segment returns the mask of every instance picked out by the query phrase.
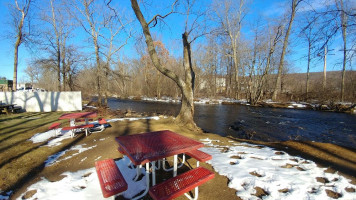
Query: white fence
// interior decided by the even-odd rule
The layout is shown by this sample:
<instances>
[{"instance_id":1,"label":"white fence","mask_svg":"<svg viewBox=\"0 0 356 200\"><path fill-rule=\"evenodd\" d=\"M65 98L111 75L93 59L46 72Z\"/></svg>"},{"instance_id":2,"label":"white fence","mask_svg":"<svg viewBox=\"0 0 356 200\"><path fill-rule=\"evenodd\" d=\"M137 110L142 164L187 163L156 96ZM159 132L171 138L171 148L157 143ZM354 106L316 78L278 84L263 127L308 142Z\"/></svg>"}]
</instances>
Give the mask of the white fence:
<instances>
[{"instance_id":1,"label":"white fence","mask_svg":"<svg viewBox=\"0 0 356 200\"><path fill-rule=\"evenodd\" d=\"M70 92L36 92L19 91L15 92L0 92L0 102L7 104L17 104L14 106L20 106L27 112L40 112L63 111L75 111L82 110L82 99L80 91Z\"/></svg>"}]
</instances>

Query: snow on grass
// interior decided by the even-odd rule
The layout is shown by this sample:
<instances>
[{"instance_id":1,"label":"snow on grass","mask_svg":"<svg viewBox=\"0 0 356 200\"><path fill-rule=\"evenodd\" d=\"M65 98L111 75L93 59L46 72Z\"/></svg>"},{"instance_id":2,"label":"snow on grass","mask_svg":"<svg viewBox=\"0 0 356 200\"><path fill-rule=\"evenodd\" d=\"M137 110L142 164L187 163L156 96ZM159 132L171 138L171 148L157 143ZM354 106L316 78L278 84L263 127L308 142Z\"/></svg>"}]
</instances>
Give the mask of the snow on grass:
<instances>
[{"instance_id":1,"label":"snow on grass","mask_svg":"<svg viewBox=\"0 0 356 200\"><path fill-rule=\"evenodd\" d=\"M345 187L353 187L346 178L336 174L325 173L323 168L319 168L314 162L295 156L291 156L284 152L275 151L271 148L258 146L245 143L239 144L234 144L234 146L225 146L213 145L209 139L201 140L206 145L201 150L212 155L213 159L208 161L219 174L228 177L230 180L229 187L237 190L237 195L243 199L255 200L260 198L252 195L256 193L255 187L259 187L266 191L269 195L263 197L264 200L273 199L331 199L327 196L326 189L342 194L341 199L356 199L356 193L349 193L345 191ZM317 181L317 177L321 177L327 179L330 183L322 183ZM223 153L220 151L224 148L230 148L227 152ZM283 189L285 193L281 192Z\"/></svg>"},{"instance_id":2,"label":"snow on grass","mask_svg":"<svg viewBox=\"0 0 356 200\"><path fill-rule=\"evenodd\" d=\"M56 146L60 145L62 140L66 139L71 138L71 131L64 131L60 128L58 129L50 130L42 133L38 133L36 134L32 137L30 139L28 139L34 143L46 142L45 141L49 140L47 144L47 146ZM127 120L131 121L142 120L158 120L161 118L157 116L153 116L155 117L151 117L131 118L124 118L108 119L107 122L123 121ZM98 121L94 121L90 124L98 124ZM56 131L60 132L59 133L56 138ZM95 134L97 132L91 132ZM54 139L50 140L49 139L53 138Z\"/></svg>"},{"instance_id":3,"label":"snow on grass","mask_svg":"<svg viewBox=\"0 0 356 200\"><path fill-rule=\"evenodd\" d=\"M95 148L98 145L96 145L89 147L83 147L83 145L78 145L74 146L69 149L67 149L63 151L57 153L48 157L48 158L45 162L45 167L50 166L56 163L58 163L62 161L67 160L85 151ZM77 151L77 153L75 153L69 156L62 158L61 157L67 153L69 151ZM59 159L60 157L62 159Z\"/></svg>"},{"instance_id":4,"label":"snow on grass","mask_svg":"<svg viewBox=\"0 0 356 200\"><path fill-rule=\"evenodd\" d=\"M51 138L52 137L56 136L56 131L58 130L49 130L49 131L42 133L38 133L36 134L32 137L29 139L34 143L38 143L43 142ZM59 130L61 130L60 128Z\"/></svg>"},{"instance_id":5,"label":"snow on grass","mask_svg":"<svg viewBox=\"0 0 356 200\"><path fill-rule=\"evenodd\" d=\"M108 119L107 122L125 121L126 120L132 121L141 120L158 120L161 118L157 116L152 116L154 117L149 117L133 118L124 118Z\"/></svg>"},{"instance_id":6,"label":"snow on grass","mask_svg":"<svg viewBox=\"0 0 356 200\"><path fill-rule=\"evenodd\" d=\"M61 181L52 182L44 178L40 181L32 185L26 190L34 190L38 191L29 199L32 200L39 199L43 200L66 199L74 199L78 200L87 199L104 199L101 191L99 181L96 172L95 168L89 168L91 169L82 170L75 172L68 172L61 174L65 176ZM136 175L136 170L128 167L130 160L125 156L122 160L115 161L118 167L123 174L125 179L128 184L128 190L122 194L125 198L130 199L135 196L146 188L145 177L144 177L139 181L135 182L131 179ZM22 196L26 193L24 193L17 199L22 199Z\"/></svg>"},{"instance_id":7,"label":"snow on grass","mask_svg":"<svg viewBox=\"0 0 356 200\"><path fill-rule=\"evenodd\" d=\"M42 133L38 133L31 137L32 138L28 139L34 143L39 143L44 142L48 140L49 140L48 143L47 142L46 146L56 146L60 145L62 140L66 139L71 138L71 132L69 131L64 131L60 128L58 129L50 130ZM56 131L60 132L59 133L56 137ZM49 139L53 138L54 139L50 140ZM54 138L55 136L56 138Z\"/></svg>"}]
</instances>

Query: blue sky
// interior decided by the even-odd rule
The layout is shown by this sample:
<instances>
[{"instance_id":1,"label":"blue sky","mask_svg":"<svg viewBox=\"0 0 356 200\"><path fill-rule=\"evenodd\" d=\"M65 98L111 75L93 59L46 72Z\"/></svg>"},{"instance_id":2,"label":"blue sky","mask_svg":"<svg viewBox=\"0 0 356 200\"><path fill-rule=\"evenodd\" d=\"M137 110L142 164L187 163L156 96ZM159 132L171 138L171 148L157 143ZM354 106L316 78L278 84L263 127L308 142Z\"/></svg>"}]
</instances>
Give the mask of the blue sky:
<instances>
[{"instance_id":1,"label":"blue sky","mask_svg":"<svg viewBox=\"0 0 356 200\"><path fill-rule=\"evenodd\" d=\"M13 78L13 42L5 38L4 34L9 30L9 26L5 23L9 20L9 15L7 7L8 2L13 3L13 0L0 0L0 64L0 77L5 77L12 80ZM174 23L166 23L169 24L161 29L159 27L155 27L152 31L156 36L162 39L169 51L175 55L179 55L181 52L181 37L183 22L178 16L170 16L167 20ZM272 18L278 16L282 16L285 11L284 9L286 4L286 0L271 0L267 1L263 0L255 0L257 1L250 2L249 13L246 19L252 21L256 18L257 14ZM287 58L294 64L293 72L306 72L306 67L305 57L306 49L303 44L298 41L298 39L291 37L291 44L293 46L291 54ZM31 54L25 46L26 45L21 45L19 51L18 82L25 81L26 76L24 72L28 63L31 61ZM338 37L332 48L337 49L328 58L328 70L340 70L341 66L334 64L341 58L342 54L338 49L342 39ZM122 50L120 54L129 57L137 57L137 54L133 45L135 41L131 40L129 44ZM72 41L77 41L79 45L83 46L86 40L87 36L81 31L77 31L76 36ZM312 66L312 71L322 71L323 64L323 60L315 60ZM132 15L129 0L125 0L123 4L120 2L117 4L124 5L126 12ZM313 6L317 8L325 5L324 0L313 0ZM156 10L160 10L164 9L163 5L155 6ZM205 1L200 5L203 7L208 5L209 1ZM134 28L138 33L142 33L140 29ZM248 25L246 25L244 30L248 32Z\"/></svg>"}]
</instances>

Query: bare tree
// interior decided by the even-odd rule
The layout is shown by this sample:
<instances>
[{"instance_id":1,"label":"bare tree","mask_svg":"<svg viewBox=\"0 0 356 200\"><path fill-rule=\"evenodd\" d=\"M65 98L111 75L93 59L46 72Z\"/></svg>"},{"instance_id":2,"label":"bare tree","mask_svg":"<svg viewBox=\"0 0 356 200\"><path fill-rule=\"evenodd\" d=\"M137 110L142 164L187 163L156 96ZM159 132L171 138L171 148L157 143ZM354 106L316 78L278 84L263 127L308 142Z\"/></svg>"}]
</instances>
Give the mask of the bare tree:
<instances>
[{"instance_id":1,"label":"bare tree","mask_svg":"<svg viewBox=\"0 0 356 200\"><path fill-rule=\"evenodd\" d=\"M18 51L20 46L23 42L26 36L24 32L23 31L25 20L28 15L29 9L32 2L32 0L25 0L19 4L17 0L14 1L15 5L14 8L15 8L14 12L12 14L14 28L16 31L16 40L14 46L14 67L13 86L13 90L16 91L17 89L17 78L18 58Z\"/></svg>"},{"instance_id":2,"label":"bare tree","mask_svg":"<svg viewBox=\"0 0 356 200\"><path fill-rule=\"evenodd\" d=\"M277 78L275 83L275 87L272 98L273 100L277 100L277 96L279 92L280 94L281 88L281 79L284 66L284 59L286 52L286 51L288 44L290 34L292 25L294 20L298 4L303 0L292 0L291 10L290 17L287 30L285 34L282 51L279 64Z\"/></svg>"},{"instance_id":3,"label":"bare tree","mask_svg":"<svg viewBox=\"0 0 356 200\"><path fill-rule=\"evenodd\" d=\"M345 85L346 68L348 61L351 65L352 56L352 52L355 52L355 43L354 41L350 43L351 40L356 38L353 33L355 32L354 28L356 24L355 11L355 5L350 2L352 1L344 0L334 0L335 4L331 4L323 10L319 12L315 10L315 14L321 19L322 24L319 32L324 33L326 38L322 45L321 44L319 55L321 54L321 51L324 51L325 62L328 51L327 47L330 47L332 40L336 38L340 32L341 34L343 47L341 51L343 52L342 66L341 79L341 88L339 96L339 100L344 101L345 99Z\"/></svg>"},{"instance_id":4,"label":"bare tree","mask_svg":"<svg viewBox=\"0 0 356 200\"><path fill-rule=\"evenodd\" d=\"M103 37L106 44L101 45L107 50L104 53L102 50L102 53L106 59L102 69L104 74L102 81L103 83L102 87L104 91L104 105L108 105L108 99L110 84L110 80L109 76L114 76L124 78L124 75L117 72L116 73L112 70L111 66L114 62L113 57L127 44L128 40L132 37L131 30L127 32L126 28L132 21L132 20L119 16L116 11L115 13L104 16L104 21L106 21L106 28L109 33L108 37ZM121 43L117 44L117 39L120 35L123 39L125 37Z\"/></svg>"},{"instance_id":5,"label":"bare tree","mask_svg":"<svg viewBox=\"0 0 356 200\"><path fill-rule=\"evenodd\" d=\"M267 84L266 79L271 70L271 65L274 53L279 42L282 34L282 25L272 26L272 27L268 29L269 31L268 35L266 35L266 42L264 42L262 37L261 30L255 29L255 34L253 50L249 73L248 80L247 95L248 99L251 105L257 104L263 97L264 92L267 88ZM263 27L263 30L266 30L266 27Z\"/></svg>"},{"instance_id":6,"label":"bare tree","mask_svg":"<svg viewBox=\"0 0 356 200\"><path fill-rule=\"evenodd\" d=\"M63 2L58 3L58 1L50 0L47 8L45 6L41 19L50 25L50 28L44 29L41 38L45 38L47 40L42 40L41 47L42 45L44 50L50 53L52 58L47 58L52 62L54 66L53 67L57 75L58 87L57 91L66 90L67 80L67 72L71 70L67 68L65 60L66 60L66 52L67 40L71 35L73 29L73 25L70 18L65 9Z\"/></svg>"},{"instance_id":7,"label":"bare tree","mask_svg":"<svg viewBox=\"0 0 356 200\"><path fill-rule=\"evenodd\" d=\"M245 1L243 0L238 0L237 2L233 0L224 0L223 2L219 1L215 2L213 6L215 8L215 12L218 18L218 21L222 28L225 34L229 39L230 46L232 54L230 56L232 57L234 70L235 94L235 98L240 99L240 83L239 79L240 61L238 50L239 52L239 46L241 35L241 30L243 19L246 14Z\"/></svg>"},{"instance_id":8,"label":"bare tree","mask_svg":"<svg viewBox=\"0 0 356 200\"><path fill-rule=\"evenodd\" d=\"M142 26L143 32L148 50L150 56L153 64L157 70L175 82L180 89L182 94L182 99L181 108L176 120L189 126L193 128L196 128L193 118L194 114L194 102L193 104L194 94L195 74L192 63L192 59L191 44L197 37L192 38L194 39L189 40L189 35L196 29L199 24L198 19L200 15L189 23L189 19L192 9L192 4L189 2L187 2L185 10L186 14L185 29L184 33L182 34L183 50L183 56L184 78L178 75L171 70L163 66L154 46L154 42L151 35L149 26L152 22L154 26L158 22L157 20L164 18L174 12L174 8L178 0L174 1L171 12L163 16L158 14L153 17L149 22L146 21L136 0L131 0L131 5L134 11L137 18Z\"/></svg>"},{"instance_id":9,"label":"bare tree","mask_svg":"<svg viewBox=\"0 0 356 200\"><path fill-rule=\"evenodd\" d=\"M303 39L305 40L308 46L307 63L307 70L306 89L306 100L310 99L309 98L309 94L310 70L310 66L313 55L313 49L315 49L315 44L320 38L316 32L315 34L315 28L317 21L310 16L307 16L305 19L307 26L302 29L300 34ZM324 64L324 69L325 67L325 62Z\"/></svg>"},{"instance_id":10,"label":"bare tree","mask_svg":"<svg viewBox=\"0 0 356 200\"><path fill-rule=\"evenodd\" d=\"M58 91L61 91L61 54L60 37L60 32L62 32L62 30L59 30L57 26L56 14L53 3L53 0L50 0L51 12L52 16L51 20L51 24L53 27L53 28L55 35L55 40L57 59L57 67L58 85Z\"/></svg>"},{"instance_id":11,"label":"bare tree","mask_svg":"<svg viewBox=\"0 0 356 200\"><path fill-rule=\"evenodd\" d=\"M347 51L347 38L346 34L347 26L347 15L345 14L345 10L343 0L335 0L336 5L338 9L339 11L340 9L340 18L342 34L343 44L343 54L342 71L341 90L341 99L342 103L344 101L345 91L345 77L346 69Z\"/></svg>"},{"instance_id":12,"label":"bare tree","mask_svg":"<svg viewBox=\"0 0 356 200\"><path fill-rule=\"evenodd\" d=\"M79 0L79 6L75 2L73 5L81 15L81 17L73 13L77 20L85 31L85 32L89 34L91 38L95 52L96 74L96 91L98 95L98 104L100 108L102 105L102 81L103 73L101 61L100 56L100 48L99 39L101 32L104 27L106 22L102 22L98 16L99 10L102 15L106 13L100 8L96 7L94 0Z\"/></svg>"}]
</instances>

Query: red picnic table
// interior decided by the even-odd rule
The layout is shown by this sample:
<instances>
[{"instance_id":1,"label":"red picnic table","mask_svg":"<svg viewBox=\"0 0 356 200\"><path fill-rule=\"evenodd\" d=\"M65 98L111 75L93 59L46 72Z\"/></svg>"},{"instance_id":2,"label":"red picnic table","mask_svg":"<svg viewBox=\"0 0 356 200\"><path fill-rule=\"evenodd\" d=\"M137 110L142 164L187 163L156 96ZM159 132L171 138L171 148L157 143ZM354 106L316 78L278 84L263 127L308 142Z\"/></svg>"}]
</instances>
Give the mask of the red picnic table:
<instances>
[{"instance_id":1,"label":"red picnic table","mask_svg":"<svg viewBox=\"0 0 356 200\"><path fill-rule=\"evenodd\" d=\"M84 128L87 136L88 132L88 128L91 128L95 125L91 124L88 124L89 119L92 119L97 117L97 113L95 112L79 112L77 113L67 113L62 115L57 119L69 119L70 121L70 127L65 127L61 129L64 130L72 130L72 132L71 137L75 136L74 135L75 130ZM85 119L85 125L82 125L76 126L75 121L77 119L81 119L79 118Z\"/></svg>"},{"instance_id":2,"label":"red picnic table","mask_svg":"<svg viewBox=\"0 0 356 200\"><path fill-rule=\"evenodd\" d=\"M174 156L173 176L177 176L177 160L178 154L182 154L194 150L196 150L204 146L204 144L191 139L168 130L152 132L147 133L132 135L122 136L116 137L116 140L119 145L119 151L128 157L134 165L139 166L146 164L146 183L147 187L144 193L135 199L141 198L147 194L149 187L149 163L151 163L152 169L152 183L153 187L156 183L155 176L155 162L168 157Z\"/></svg>"},{"instance_id":3,"label":"red picnic table","mask_svg":"<svg viewBox=\"0 0 356 200\"><path fill-rule=\"evenodd\" d=\"M75 123L75 119L84 118L86 120L86 124L88 123L87 120L90 119L95 118L97 117L97 113L95 112L79 112L77 113L67 113L60 116L59 119L70 119L71 123L71 127L73 122L74 123Z\"/></svg>"}]
</instances>

